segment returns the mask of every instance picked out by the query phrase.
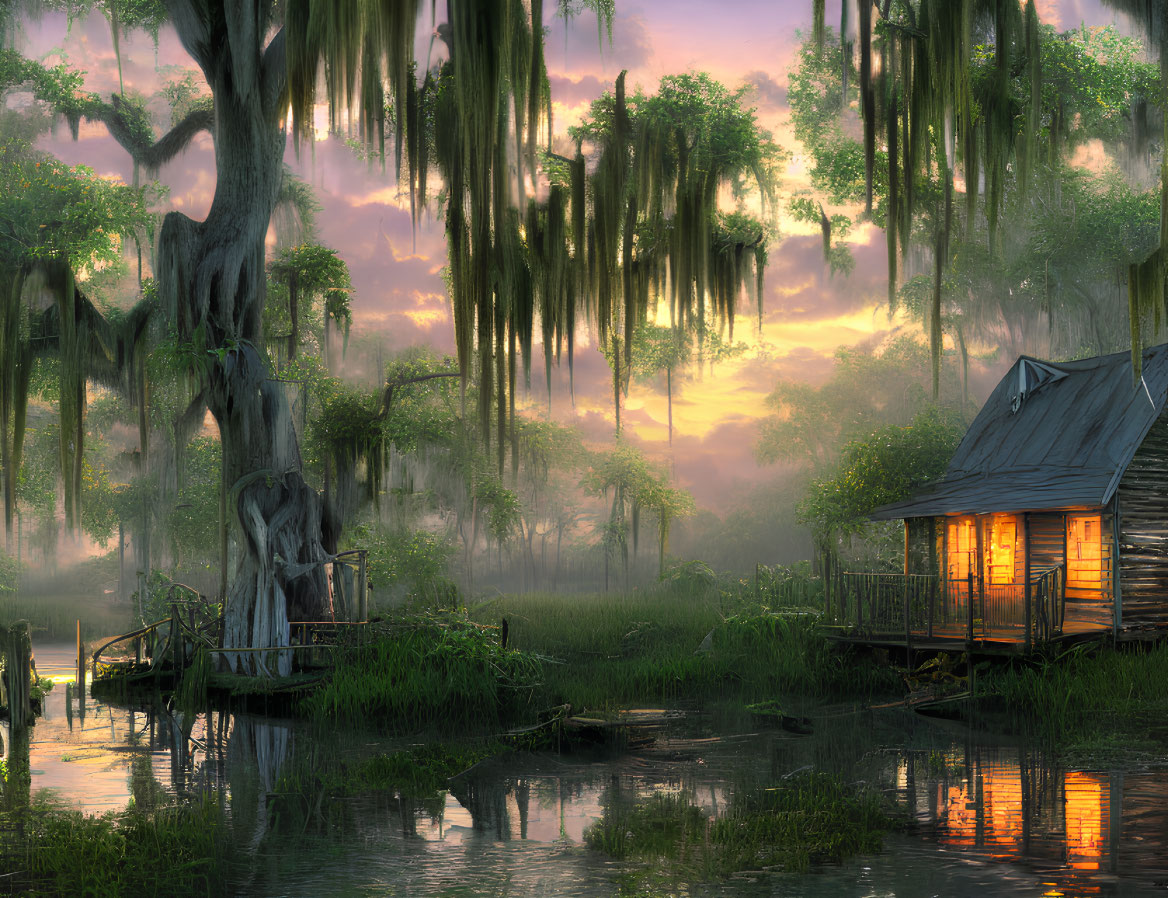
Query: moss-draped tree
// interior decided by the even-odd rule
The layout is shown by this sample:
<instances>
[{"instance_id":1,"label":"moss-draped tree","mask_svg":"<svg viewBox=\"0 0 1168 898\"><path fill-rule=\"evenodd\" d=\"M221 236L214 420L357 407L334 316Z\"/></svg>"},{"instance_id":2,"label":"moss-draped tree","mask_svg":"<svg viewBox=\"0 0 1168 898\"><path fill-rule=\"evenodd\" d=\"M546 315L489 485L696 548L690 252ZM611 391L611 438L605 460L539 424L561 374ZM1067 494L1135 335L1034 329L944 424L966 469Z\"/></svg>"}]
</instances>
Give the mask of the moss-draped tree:
<instances>
[{"instance_id":1,"label":"moss-draped tree","mask_svg":"<svg viewBox=\"0 0 1168 898\"><path fill-rule=\"evenodd\" d=\"M1063 206L1059 185L1067 179L1064 162L1076 140L1098 136L1114 146L1118 139L1133 148L1146 147L1151 113L1162 103L1162 85L1153 82L1116 35L1110 48L1092 46L1086 35L1077 42L1040 25L1034 0L857 0L858 67L852 43L836 40L821 24L822 4L814 4L815 38L803 52L803 68L836 69L840 76L826 93L849 104L848 71L858 75L853 91L863 123L863 186L849 195L885 225L888 244L889 302L895 309L898 279L910 241L927 236L932 258L931 298L925 309L937 388L944 312L942 302L953 259L959 252L967 265L981 238L980 257L1000 267L1017 265L1003 258L1004 240L1017 240L1017 230L1003 238L1006 215L1024 221L1030 203ZM1164 321L1164 253L1158 250L1138 265L1114 259L1118 275L1129 282L1131 343L1136 348ZM834 180L838 202L847 192L847 163L858 161L855 155L833 154L822 140L815 156L822 175ZM1158 47L1164 33L1164 4L1113 2L1145 25ZM822 118L824 103L803 104L811 119ZM1026 283L1051 282L1049 269ZM1049 295L1032 307L1051 309Z\"/></svg>"}]
</instances>

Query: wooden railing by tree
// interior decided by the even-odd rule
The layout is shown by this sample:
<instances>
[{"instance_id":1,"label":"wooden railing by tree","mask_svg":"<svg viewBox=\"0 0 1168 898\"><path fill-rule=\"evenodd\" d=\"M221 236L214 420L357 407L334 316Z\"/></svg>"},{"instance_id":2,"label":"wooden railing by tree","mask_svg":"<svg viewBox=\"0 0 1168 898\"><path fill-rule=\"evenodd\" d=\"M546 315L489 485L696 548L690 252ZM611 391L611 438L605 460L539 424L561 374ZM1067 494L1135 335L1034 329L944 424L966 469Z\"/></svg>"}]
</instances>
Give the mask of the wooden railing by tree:
<instances>
[{"instance_id":1,"label":"wooden railing by tree","mask_svg":"<svg viewBox=\"0 0 1168 898\"><path fill-rule=\"evenodd\" d=\"M126 644L124 651L133 653L135 669L145 661L150 672L161 673L162 665L168 664L175 673L180 672L189 662L198 648L214 656L231 652L252 654L261 675L272 677L267 662L275 659L283 652L300 655L302 664L318 662L321 653L333 650L340 628L356 626L359 630L368 617L367 553L364 549L340 553L331 560L335 619L328 621L290 621L290 633L300 644L242 649L223 649L218 647L221 643L222 617L207 618L206 613L212 607L204 597L191 587L178 583L171 583L166 600L172 612L169 616L107 641L92 654L93 677L97 677L100 664L111 664L101 658L117 645ZM183 590L194 598L184 602L176 597Z\"/></svg>"}]
</instances>

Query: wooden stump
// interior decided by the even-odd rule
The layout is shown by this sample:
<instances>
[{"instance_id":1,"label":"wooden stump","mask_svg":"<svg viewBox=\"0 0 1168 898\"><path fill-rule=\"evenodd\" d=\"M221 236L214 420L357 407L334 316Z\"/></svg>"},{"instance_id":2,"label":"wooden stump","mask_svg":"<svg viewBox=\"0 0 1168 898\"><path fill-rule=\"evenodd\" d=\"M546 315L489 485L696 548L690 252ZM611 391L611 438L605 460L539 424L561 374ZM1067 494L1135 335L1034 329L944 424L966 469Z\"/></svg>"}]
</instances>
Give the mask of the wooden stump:
<instances>
[{"instance_id":1,"label":"wooden stump","mask_svg":"<svg viewBox=\"0 0 1168 898\"><path fill-rule=\"evenodd\" d=\"M10 626L4 636L4 649L5 657L4 680L5 689L8 699L9 713L13 732L25 727L32 721L32 712L30 690L31 662L31 640L28 621L18 621Z\"/></svg>"}]
</instances>

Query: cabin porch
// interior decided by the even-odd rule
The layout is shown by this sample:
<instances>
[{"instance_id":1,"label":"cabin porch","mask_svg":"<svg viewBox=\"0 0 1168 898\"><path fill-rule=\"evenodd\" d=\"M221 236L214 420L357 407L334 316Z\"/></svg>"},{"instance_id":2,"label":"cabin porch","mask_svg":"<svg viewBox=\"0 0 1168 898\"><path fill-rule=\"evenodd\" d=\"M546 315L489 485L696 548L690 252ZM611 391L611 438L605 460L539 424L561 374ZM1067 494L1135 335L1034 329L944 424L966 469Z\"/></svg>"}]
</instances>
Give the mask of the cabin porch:
<instances>
[{"instance_id":1,"label":"cabin porch","mask_svg":"<svg viewBox=\"0 0 1168 898\"><path fill-rule=\"evenodd\" d=\"M1113 633L1115 629L1109 515L1090 510L1057 512L939 516L905 521L905 573L838 573L829 579L825 608L827 624L836 628L838 638L851 642L920 648L977 646L981 649L1023 653L1045 643Z\"/></svg>"}]
</instances>

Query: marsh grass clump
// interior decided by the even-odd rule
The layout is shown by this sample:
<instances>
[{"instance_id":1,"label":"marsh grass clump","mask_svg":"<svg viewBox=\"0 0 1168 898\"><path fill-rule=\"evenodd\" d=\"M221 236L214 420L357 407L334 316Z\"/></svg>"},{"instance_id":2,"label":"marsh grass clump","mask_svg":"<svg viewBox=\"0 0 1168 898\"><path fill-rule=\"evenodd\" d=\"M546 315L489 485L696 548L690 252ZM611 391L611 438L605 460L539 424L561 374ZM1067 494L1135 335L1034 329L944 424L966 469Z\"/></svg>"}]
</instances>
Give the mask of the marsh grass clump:
<instances>
[{"instance_id":1,"label":"marsh grass clump","mask_svg":"<svg viewBox=\"0 0 1168 898\"><path fill-rule=\"evenodd\" d=\"M1168 707L1168 645L1160 644L1152 647L1100 648L1094 650L1084 645L1063 652L988 670L983 676L978 688L982 695L998 703L1016 719L1017 726L1053 740L1077 739L1088 740L1126 724L1134 728L1141 717L1150 713L1162 714Z\"/></svg>"},{"instance_id":2,"label":"marsh grass clump","mask_svg":"<svg viewBox=\"0 0 1168 898\"><path fill-rule=\"evenodd\" d=\"M539 681L541 666L539 660L524 652L502 647L493 630L484 630L458 615L418 615L394 624L378 625L338 651L334 667L323 684L304 700L303 711L319 721L358 723L401 732L430 726L448 731L465 727L497 726L528 708Z\"/></svg>"},{"instance_id":3,"label":"marsh grass clump","mask_svg":"<svg viewBox=\"0 0 1168 898\"><path fill-rule=\"evenodd\" d=\"M729 814L711 824L710 841L716 848L719 872L726 874L740 870L773 867L792 872L804 872L814 865L840 862L855 855L873 854L881 850L883 834L901 824L890 813L880 794L857 787L831 774L812 772L789 779L779 786L735 794Z\"/></svg>"},{"instance_id":4,"label":"marsh grass clump","mask_svg":"<svg viewBox=\"0 0 1168 898\"><path fill-rule=\"evenodd\" d=\"M585 844L616 859L639 858L654 858L674 861L684 856L693 856L696 850L708 849L709 820L702 808L692 804L685 793L655 793L645 800L630 805L618 800L610 804L603 818L585 831Z\"/></svg>"},{"instance_id":5,"label":"marsh grass clump","mask_svg":"<svg viewBox=\"0 0 1168 898\"><path fill-rule=\"evenodd\" d=\"M5 884L18 894L114 896L172 896L228 894L231 851L225 814L213 801L164 805L147 811L131 805L127 810L96 816L39 803L14 814L0 814L0 866L14 877Z\"/></svg>"},{"instance_id":6,"label":"marsh grass clump","mask_svg":"<svg viewBox=\"0 0 1168 898\"><path fill-rule=\"evenodd\" d=\"M714 819L683 794L655 794L644 800L629 802L618 795L609 801L603 817L584 834L589 847L618 859L650 862L667 861L674 874L709 878L765 868L804 873L814 865L840 862L852 856L880 852L884 833L902 825L878 793L859 789L836 776L815 772L794 777L770 788L745 788L735 792L725 814Z\"/></svg>"}]
</instances>

